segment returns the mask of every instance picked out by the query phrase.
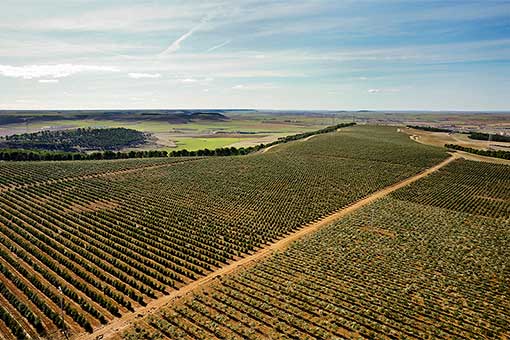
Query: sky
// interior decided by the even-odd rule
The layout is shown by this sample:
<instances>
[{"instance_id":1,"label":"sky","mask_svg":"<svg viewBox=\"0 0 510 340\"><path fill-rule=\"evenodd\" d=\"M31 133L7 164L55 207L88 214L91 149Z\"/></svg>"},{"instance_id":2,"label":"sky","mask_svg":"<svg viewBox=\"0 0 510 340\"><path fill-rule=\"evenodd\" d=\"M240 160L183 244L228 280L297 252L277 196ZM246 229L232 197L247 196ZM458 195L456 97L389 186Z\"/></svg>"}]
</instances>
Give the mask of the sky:
<instances>
[{"instance_id":1,"label":"sky","mask_svg":"<svg viewBox=\"0 0 510 340\"><path fill-rule=\"evenodd\" d=\"M510 110L510 1L469 1L265 0L146 0L1 0L0 5L0 109L253 108L257 109L386 110Z\"/></svg>"}]
</instances>

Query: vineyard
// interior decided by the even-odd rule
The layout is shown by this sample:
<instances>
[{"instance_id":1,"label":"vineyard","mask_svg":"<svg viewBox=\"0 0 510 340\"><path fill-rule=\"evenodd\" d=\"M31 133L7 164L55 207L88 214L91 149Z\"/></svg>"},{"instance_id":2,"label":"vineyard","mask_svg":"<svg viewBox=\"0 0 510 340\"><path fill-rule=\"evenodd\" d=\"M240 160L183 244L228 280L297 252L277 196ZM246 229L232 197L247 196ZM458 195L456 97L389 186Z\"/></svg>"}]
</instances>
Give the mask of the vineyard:
<instances>
[{"instance_id":1,"label":"vineyard","mask_svg":"<svg viewBox=\"0 0 510 340\"><path fill-rule=\"evenodd\" d=\"M73 334L93 329L193 281L290 233L305 225L384 187L408 177L447 158L443 150L415 143L393 128L373 127L352 127L332 133L316 136L308 141L297 141L279 146L263 154L217 158L145 159L109 161L0 163L0 318L0 334L7 338L58 338L63 327Z\"/></svg>"},{"instance_id":2,"label":"vineyard","mask_svg":"<svg viewBox=\"0 0 510 340\"><path fill-rule=\"evenodd\" d=\"M144 158L142 159L129 159L105 161L76 161L56 162L52 161L36 162L0 162L0 192L5 190L14 189L20 186L32 185L36 185L47 182L83 176L91 176L146 167L150 167L164 165L176 162L193 161L195 158L178 159L180 158Z\"/></svg>"},{"instance_id":3,"label":"vineyard","mask_svg":"<svg viewBox=\"0 0 510 340\"><path fill-rule=\"evenodd\" d=\"M458 160L435 173L395 192L390 196L365 207L250 268L221 278L215 283L138 322L122 335L126 339L316 339L355 338L378 339L488 339L508 339L510 335L510 252L509 213L510 167Z\"/></svg>"}]
</instances>

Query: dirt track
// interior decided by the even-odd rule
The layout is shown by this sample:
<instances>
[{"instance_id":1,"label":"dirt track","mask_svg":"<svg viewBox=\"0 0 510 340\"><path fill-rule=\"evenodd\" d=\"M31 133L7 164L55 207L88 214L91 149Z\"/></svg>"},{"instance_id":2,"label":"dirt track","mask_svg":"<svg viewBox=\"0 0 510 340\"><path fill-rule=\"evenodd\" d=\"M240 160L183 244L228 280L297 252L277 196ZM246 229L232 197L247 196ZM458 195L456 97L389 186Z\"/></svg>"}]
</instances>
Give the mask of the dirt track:
<instances>
[{"instance_id":1,"label":"dirt track","mask_svg":"<svg viewBox=\"0 0 510 340\"><path fill-rule=\"evenodd\" d=\"M407 129L403 129L402 132L408 134L411 139L419 143L433 146L444 147L445 144L458 144L462 146L482 149L486 149L489 147L489 143L485 141L468 140L464 135L462 140L458 136L446 134L447 133L430 132L413 129ZM462 151L456 151L459 158L475 161L510 165L510 160L498 158L483 156Z\"/></svg>"},{"instance_id":2,"label":"dirt track","mask_svg":"<svg viewBox=\"0 0 510 340\"><path fill-rule=\"evenodd\" d=\"M487 162L491 163L500 164L510 165L510 160L485 156L483 156L462 151L456 151L456 154L457 152L459 158L463 158L467 160L477 161L482 162Z\"/></svg>"},{"instance_id":3,"label":"dirt track","mask_svg":"<svg viewBox=\"0 0 510 340\"><path fill-rule=\"evenodd\" d=\"M440 163L414 176L380 190L370 195L315 222L309 224L288 236L276 242L261 249L255 253L232 263L213 272L165 296L151 302L145 307L141 307L133 312L125 314L121 317L98 329L93 334L81 334L72 338L75 340L82 340L109 339L125 329L139 319L155 312L161 308L173 302L173 300L191 293L195 290L205 286L213 282L219 277L233 272L247 266L268 256L275 252L287 248L290 244L306 235L313 233L321 228L334 222L346 215L359 209L381 198L434 172L448 164L454 160L461 157L454 153L452 156Z\"/></svg>"}]
</instances>

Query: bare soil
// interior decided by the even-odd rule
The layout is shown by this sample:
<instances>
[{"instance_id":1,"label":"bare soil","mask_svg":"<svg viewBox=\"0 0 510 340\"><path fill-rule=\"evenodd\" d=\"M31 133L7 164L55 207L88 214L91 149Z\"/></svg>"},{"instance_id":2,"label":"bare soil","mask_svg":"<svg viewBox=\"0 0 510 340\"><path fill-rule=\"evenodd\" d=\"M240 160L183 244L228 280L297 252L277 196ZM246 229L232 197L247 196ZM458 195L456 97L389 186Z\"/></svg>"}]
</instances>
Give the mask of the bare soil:
<instances>
[{"instance_id":1,"label":"bare soil","mask_svg":"<svg viewBox=\"0 0 510 340\"><path fill-rule=\"evenodd\" d=\"M510 142L493 142L478 140L470 139L467 134L455 133L451 134L444 132L432 132L408 128L403 128L401 131L411 136L411 139L421 143L440 147L444 147L445 144L457 144L461 146L487 150L491 146L494 148L500 148L496 145L500 145L504 148L510 148Z\"/></svg>"},{"instance_id":2,"label":"bare soil","mask_svg":"<svg viewBox=\"0 0 510 340\"><path fill-rule=\"evenodd\" d=\"M451 134L440 132L431 132L408 128L404 128L399 130L409 135L411 139L419 143L440 147L444 147L445 144L455 144L467 147L486 150L488 149L490 145L494 147L495 144L501 145L500 149L508 150L510 147L510 143L500 142L493 142L489 143L488 141L475 140L469 139L466 134ZM508 160L491 157L482 156L461 151L456 151L460 158L468 160L510 165L510 160Z\"/></svg>"}]
</instances>

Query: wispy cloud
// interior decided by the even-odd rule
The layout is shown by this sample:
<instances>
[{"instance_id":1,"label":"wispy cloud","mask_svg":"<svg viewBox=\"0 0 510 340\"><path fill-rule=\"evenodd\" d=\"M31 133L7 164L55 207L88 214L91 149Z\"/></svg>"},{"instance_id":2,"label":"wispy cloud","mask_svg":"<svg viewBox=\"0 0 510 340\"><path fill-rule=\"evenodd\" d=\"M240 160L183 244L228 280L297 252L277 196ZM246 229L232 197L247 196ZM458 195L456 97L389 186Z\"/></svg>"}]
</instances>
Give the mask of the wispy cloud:
<instances>
[{"instance_id":1,"label":"wispy cloud","mask_svg":"<svg viewBox=\"0 0 510 340\"><path fill-rule=\"evenodd\" d=\"M205 51L207 52L211 52L227 45L231 43L231 40L226 40L226 41L220 44L216 45L212 47Z\"/></svg>"},{"instance_id":2,"label":"wispy cloud","mask_svg":"<svg viewBox=\"0 0 510 340\"><path fill-rule=\"evenodd\" d=\"M46 77L55 78L64 78L75 74L87 72L118 72L119 68L107 66L88 65L66 64L57 64L55 65L26 65L22 66L0 65L0 75L7 77L27 79L48 78Z\"/></svg>"},{"instance_id":3,"label":"wispy cloud","mask_svg":"<svg viewBox=\"0 0 510 340\"><path fill-rule=\"evenodd\" d=\"M182 43L193 35L195 31L199 30L208 20L208 17L205 17L199 24L195 26L172 43L169 47L158 55L163 57L171 54L177 51L181 48L181 43Z\"/></svg>"},{"instance_id":4,"label":"wispy cloud","mask_svg":"<svg viewBox=\"0 0 510 340\"><path fill-rule=\"evenodd\" d=\"M178 80L182 83L189 84L195 83L199 80L192 78L186 78Z\"/></svg>"},{"instance_id":5,"label":"wispy cloud","mask_svg":"<svg viewBox=\"0 0 510 340\"><path fill-rule=\"evenodd\" d=\"M147 103L154 99L159 106L253 106L357 108L369 105L391 107L508 107L506 90L510 76L510 40L507 36L510 5L509 1L426 2L420 1L249 0L169 1L98 1L74 0L72 6L54 6L48 12L48 2L34 0L0 1L0 46L9 48L0 48L0 83L9 87L2 92L0 101L14 106L29 93L34 105L64 107L115 107L129 98L146 98ZM61 94L67 89L72 90L79 81L79 88L70 99ZM441 101L445 93L456 92L455 98ZM419 99L406 95L411 92L420 93ZM149 96L139 94L149 89L155 92ZM80 78L73 82L63 81L65 77ZM58 95L48 90L59 87ZM19 103L18 108L31 106Z\"/></svg>"},{"instance_id":6,"label":"wispy cloud","mask_svg":"<svg viewBox=\"0 0 510 340\"><path fill-rule=\"evenodd\" d=\"M384 93L396 93L400 92L400 89L396 89L390 88L389 89L373 88L374 89L370 89L366 92L373 94Z\"/></svg>"},{"instance_id":7,"label":"wispy cloud","mask_svg":"<svg viewBox=\"0 0 510 340\"><path fill-rule=\"evenodd\" d=\"M53 83L59 83L59 80L57 79L41 79L37 81L40 83L50 84Z\"/></svg>"},{"instance_id":8,"label":"wispy cloud","mask_svg":"<svg viewBox=\"0 0 510 340\"><path fill-rule=\"evenodd\" d=\"M130 78L137 79L149 78L153 79L157 78L161 78L161 74L159 73L128 73L128 75Z\"/></svg>"},{"instance_id":9,"label":"wispy cloud","mask_svg":"<svg viewBox=\"0 0 510 340\"><path fill-rule=\"evenodd\" d=\"M277 89L278 87L272 84L255 84L251 85L239 84L232 87L233 90L264 90Z\"/></svg>"}]
</instances>

